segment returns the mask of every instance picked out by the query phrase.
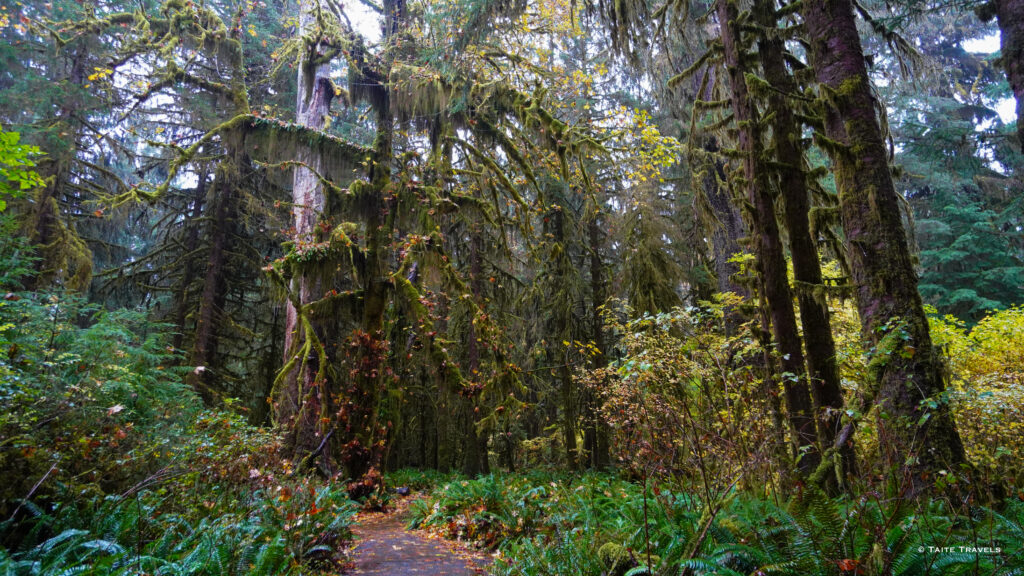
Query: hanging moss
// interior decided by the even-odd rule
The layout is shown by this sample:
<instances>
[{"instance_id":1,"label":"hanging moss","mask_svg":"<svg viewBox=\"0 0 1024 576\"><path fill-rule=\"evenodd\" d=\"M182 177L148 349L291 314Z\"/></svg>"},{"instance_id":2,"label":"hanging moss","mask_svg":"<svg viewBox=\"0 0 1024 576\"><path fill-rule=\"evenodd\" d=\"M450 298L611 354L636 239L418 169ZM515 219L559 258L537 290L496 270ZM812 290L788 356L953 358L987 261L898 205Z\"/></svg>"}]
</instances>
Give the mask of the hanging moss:
<instances>
[{"instance_id":1,"label":"hanging moss","mask_svg":"<svg viewBox=\"0 0 1024 576\"><path fill-rule=\"evenodd\" d=\"M389 87L391 91L391 109L399 122L406 122L417 117L430 116L439 116L448 112L455 88L443 79L441 75L432 69L397 62L391 69L389 79Z\"/></svg>"},{"instance_id":2,"label":"hanging moss","mask_svg":"<svg viewBox=\"0 0 1024 576\"><path fill-rule=\"evenodd\" d=\"M402 305L408 309L419 324L421 333L426 334L425 343L428 347L428 355L436 370L449 382L461 387L468 384L458 367L453 361L446 346L433 334L434 328L429 312L422 302L420 293L408 277L406 268L402 267L391 277L396 287L396 294L399 298Z\"/></svg>"},{"instance_id":3,"label":"hanging moss","mask_svg":"<svg viewBox=\"0 0 1024 576\"><path fill-rule=\"evenodd\" d=\"M381 78L361 64L354 66L351 57L348 69L348 89L350 97L353 103L367 102L374 110L380 110L389 103L389 99L387 89Z\"/></svg>"},{"instance_id":4,"label":"hanging moss","mask_svg":"<svg viewBox=\"0 0 1024 576\"><path fill-rule=\"evenodd\" d=\"M675 76L669 79L667 83L669 87L674 87L683 81L693 76L696 72L716 63L721 60L721 42L715 42L691 65Z\"/></svg>"},{"instance_id":5,"label":"hanging moss","mask_svg":"<svg viewBox=\"0 0 1024 576\"><path fill-rule=\"evenodd\" d=\"M353 175L353 170L365 165L371 151L324 132L277 120L271 120L248 114L239 114L208 131L187 149L178 149L178 155L170 162L167 178L153 190L137 188L115 198L113 202L115 207L137 199L153 202L161 198L167 193L182 167L190 163L201 149L217 137L236 139L255 158L295 157L300 149L315 150L320 154L323 160L321 177L329 179L336 184L350 182L358 176Z\"/></svg>"},{"instance_id":6,"label":"hanging moss","mask_svg":"<svg viewBox=\"0 0 1024 576\"><path fill-rule=\"evenodd\" d=\"M70 290L81 291L87 289L92 278L93 264L93 256L85 242L74 229L64 222L56 199L51 193L57 177L52 177L36 192L36 203L30 217L24 224L25 233L33 243L40 243L37 248L41 258L38 275L41 284L47 284L57 281Z\"/></svg>"},{"instance_id":7,"label":"hanging moss","mask_svg":"<svg viewBox=\"0 0 1024 576\"><path fill-rule=\"evenodd\" d=\"M244 115L229 121L229 129L233 125L244 128L247 148L254 157L264 156L270 158L296 158L299 150L311 150L321 158L322 175L338 186L342 186L354 180L353 170L358 170L369 158L371 150L351 143L320 130L311 129L298 124L263 118L251 115Z\"/></svg>"},{"instance_id":8,"label":"hanging moss","mask_svg":"<svg viewBox=\"0 0 1024 576\"><path fill-rule=\"evenodd\" d=\"M526 204L516 188L508 178L505 173L493 158L480 152L475 146L463 140L459 139L453 141L458 143L484 164L499 183L509 194L518 205L525 208Z\"/></svg>"},{"instance_id":9,"label":"hanging moss","mask_svg":"<svg viewBox=\"0 0 1024 576\"><path fill-rule=\"evenodd\" d=\"M351 290L340 292L332 292L319 299L304 305L304 313L312 319L326 319L344 317L355 318L361 309L363 296L363 290Z\"/></svg>"},{"instance_id":10,"label":"hanging moss","mask_svg":"<svg viewBox=\"0 0 1024 576\"><path fill-rule=\"evenodd\" d=\"M59 50L69 43L86 36L94 36L102 33L111 28L131 24L139 24L146 19L140 12L121 12L108 15L100 19L90 18L83 19L65 26L59 31L43 23L37 24L46 29L53 39ZM62 32L68 34L62 36Z\"/></svg>"},{"instance_id":11,"label":"hanging moss","mask_svg":"<svg viewBox=\"0 0 1024 576\"><path fill-rule=\"evenodd\" d=\"M516 166L523 171L525 177L530 183L539 188L534 172L530 164L524 159L517 146L501 129L486 120L479 120L480 129L477 133L481 133L486 137L492 137L501 147L501 148Z\"/></svg>"},{"instance_id":12,"label":"hanging moss","mask_svg":"<svg viewBox=\"0 0 1024 576\"><path fill-rule=\"evenodd\" d=\"M836 156L839 155L845 155L853 158L857 157L857 151L850 146L825 136L822 132L815 131L813 136L815 144L824 150L830 155Z\"/></svg>"},{"instance_id":13,"label":"hanging moss","mask_svg":"<svg viewBox=\"0 0 1024 576\"><path fill-rule=\"evenodd\" d=\"M748 72L743 75L746 86L750 93L752 95L758 98L767 98L769 94L776 90L769 82L757 75L749 72Z\"/></svg>"},{"instance_id":14,"label":"hanging moss","mask_svg":"<svg viewBox=\"0 0 1024 576\"><path fill-rule=\"evenodd\" d=\"M706 125L702 129L707 132L712 133L720 130L724 127L732 124L734 119L733 113L730 111L717 120Z\"/></svg>"},{"instance_id":15,"label":"hanging moss","mask_svg":"<svg viewBox=\"0 0 1024 576\"><path fill-rule=\"evenodd\" d=\"M700 100L695 100L694 105L695 109L700 111L725 109L731 106L731 101L728 99L721 99L719 100L710 101Z\"/></svg>"}]
</instances>

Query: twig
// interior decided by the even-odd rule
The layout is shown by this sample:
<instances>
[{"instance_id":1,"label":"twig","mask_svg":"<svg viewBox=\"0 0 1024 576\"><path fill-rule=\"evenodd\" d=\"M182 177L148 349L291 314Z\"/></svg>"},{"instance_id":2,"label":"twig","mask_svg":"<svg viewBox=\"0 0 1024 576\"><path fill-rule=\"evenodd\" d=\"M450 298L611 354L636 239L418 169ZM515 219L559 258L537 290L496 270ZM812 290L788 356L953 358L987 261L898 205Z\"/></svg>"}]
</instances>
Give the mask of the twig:
<instances>
[{"instance_id":1,"label":"twig","mask_svg":"<svg viewBox=\"0 0 1024 576\"><path fill-rule=\"evenodd\" d=\"M15 509L8 521L8 522L12 521L20 510L24 503L32 497L36 491L57 466L59 462L54 462L50 468L43 476L32 488L19 505Z\"/></svg>"}]
</instances>

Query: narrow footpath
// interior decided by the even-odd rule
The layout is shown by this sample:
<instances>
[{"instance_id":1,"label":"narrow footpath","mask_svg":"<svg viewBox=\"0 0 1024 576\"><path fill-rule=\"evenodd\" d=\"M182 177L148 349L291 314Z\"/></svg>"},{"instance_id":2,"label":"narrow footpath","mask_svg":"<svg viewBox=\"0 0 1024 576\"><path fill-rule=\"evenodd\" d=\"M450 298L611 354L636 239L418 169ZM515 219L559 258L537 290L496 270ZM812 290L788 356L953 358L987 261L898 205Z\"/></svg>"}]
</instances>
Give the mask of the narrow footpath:
<instances>
[{"instance_id":1,"label":"narrow footpath","mask_svg":"<svg viewBox=\"0 0 1024 576\"><path fill-rule=\"evenodd\" d=\"M399 506L399 510L391 513L362 513L352 530L356 537L353 575L399 576L412 575L437 576L474 576L484 574L491 560L489 556L461 548L455 543L433 538L421 531L405 529L406 521L405 506Z\"/></svg>"}]
</instances>

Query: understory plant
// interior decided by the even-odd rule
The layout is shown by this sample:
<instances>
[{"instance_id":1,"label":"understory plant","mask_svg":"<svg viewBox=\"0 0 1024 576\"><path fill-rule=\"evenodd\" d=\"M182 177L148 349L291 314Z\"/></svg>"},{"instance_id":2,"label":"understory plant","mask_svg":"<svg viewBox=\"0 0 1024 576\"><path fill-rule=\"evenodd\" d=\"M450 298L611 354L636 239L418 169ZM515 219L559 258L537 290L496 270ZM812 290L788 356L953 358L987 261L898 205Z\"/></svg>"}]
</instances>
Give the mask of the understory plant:
<instances>
[{"instance_id":1,"label":"understory plant","mask_svg":"<svg viewBox=\"0 0 1024 576\"><path fill-rule=\"evenodd\" d=\"M977 506L964 510L939 499L916 502L869 493L858 497L830 498L811 491L783 500L736 491L710 504L702 500L698 491L683 491L666 484L651 484L645 496L640 484L609 474L590 473L581 476L542 474L482 476L476 479L453 479L434 488L428 498L413 507L413 523L499 550L492 572L499 575L708 574L876 575L1019 574L1024 570L1024 551L1019 544L1024 528L1024 502L1009 500L999 510Z\"/></svg>"},{"instance_id":2,"label":"understory plant","mask_svg":"<svg viewBox=\"0 0 1024 576\"><path fill-rule=\"evenodd\" d=\"M135 574L284 574L336 569L344 562L344 546L356 508L340 484L293 474L291 463L281 457L279 436L249 424L228 405L206 410L192 388L184 384L181 355L170 344L170 328L149 321L144 310L105 310L71 293L19 291L13 272L0 287L8 291L0 304L0 494L0 574L21 575L87 574L106 575ZM23 259L24 247L5 241L0 253L1 260Z\"/></svg>"}]
</instances>

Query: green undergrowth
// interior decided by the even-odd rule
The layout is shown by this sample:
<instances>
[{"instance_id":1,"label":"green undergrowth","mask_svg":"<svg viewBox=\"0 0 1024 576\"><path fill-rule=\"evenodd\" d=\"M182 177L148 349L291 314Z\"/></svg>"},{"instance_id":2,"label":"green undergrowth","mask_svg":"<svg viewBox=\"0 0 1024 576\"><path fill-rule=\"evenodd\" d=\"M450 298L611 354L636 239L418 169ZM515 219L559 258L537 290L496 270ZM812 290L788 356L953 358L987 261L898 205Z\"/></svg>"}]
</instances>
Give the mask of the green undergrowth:
<instances>
[{"instance_id":1,"label":"green undergrowth","mask_svg":"<svg viewBox=\"0 0 1024 576\"><path fill-rule=\"evenodd\" d=\"M319 569L330 571L340 563L340 541L349 537L348 527L354 510L344 492L324 486L291 505L283 505L274 491L259 491L239 500L220 499L201 503L198 507L183 507L173 500L181 494L147 492L134 497L109 496L80 503L68 502L47 507L30 506L33 519L20 525L29 531L19 549L12 551L0 549L0 574L179 575L203 574L232 575L306 574Z\"/></svg>"},{"instance_id":2,"label":"green undergrowth","mask_svg":"<svg viewBox=\"0 0 1024 576\"><path fill-rule=\"evenodd\" d=\"M412 523L501 552L491 572L497 575L628 575L648 574L795 575L890 574L895 575L1024 574L1024 502L1009 501L998 511L977 507L964 514L953 514L943 502L888 501L869 494L853 500L806 496L785 502L735 492L710 507L688 493L658 488L648 489L646 506L641 485L609 474L562 475L530 473L523 475L493 475L470 479L453 476L432 487L427 498L412 505Z\"/></svg>"},{"instance_id":3,"label":"green undergrowth","mask_svg":"<svg viewBox=\"0 0 1024 576\"><path fill-rule=\"evenodd\" d=\"M201 409L202 402L184 382L181 354L172 347L169 327L148 321L144 311L104 310L70 294L18 291L17 277L9 275L0 287L0 367L0 575L212 575L337 573L356 505L349 501L342 485L293 475L290 464L280 456L280 438L248 423L229 406L216 410ZM11 260L0 249L0 263Z\"/></svg>"},{"instance_id":4,"label":"green undergrowth","mask_svg":"<svg viewBox=\"0 0 1024 576\"><path fill-rule=\"evenodd\" d=\"M404 487L413 492L433 489L440 484L456 479L466 479L462 475L455 473L442 472L435 470L426 470L406 468L399 470L385 473L385 485L392 490Z\"/></svg>"}]
</instances>

